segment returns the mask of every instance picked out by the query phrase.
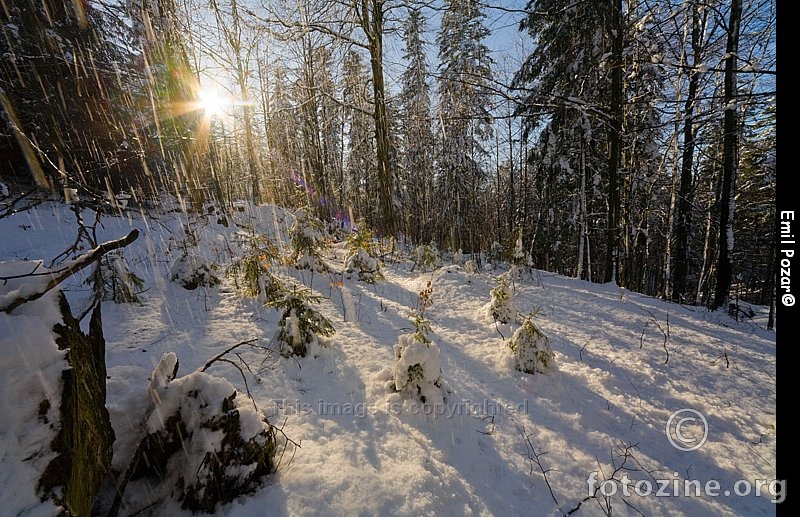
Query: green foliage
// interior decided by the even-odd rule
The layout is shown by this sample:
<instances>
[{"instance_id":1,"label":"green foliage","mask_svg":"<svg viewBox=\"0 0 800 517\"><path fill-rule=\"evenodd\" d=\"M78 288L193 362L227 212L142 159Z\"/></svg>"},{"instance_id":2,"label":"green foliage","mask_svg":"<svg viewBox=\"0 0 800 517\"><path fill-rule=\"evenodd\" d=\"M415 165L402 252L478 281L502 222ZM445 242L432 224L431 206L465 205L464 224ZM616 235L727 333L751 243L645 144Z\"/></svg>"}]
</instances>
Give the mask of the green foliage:
<instances>
[{"instance_id":1,"label":"green foliage","mask_svg":"<svg viewBox=\"0 0 800 517\"><path fill-rule=\"evenodd\" d=\"M414 386L422 385L425 381L424 369L422 365L418 363L408 367L407 372L408 378L406 384Z\"/></svg>"},{"instance_id":2,"label":"green foliage","mask_svg":"<svg viewBox=\"0 0 800 517\"><path fill-rule=\"evenodd\" d=\"M318 342L318 336L331 336L335 333L335 329L330 321L318 312L311 304L319 303L320 298L311 294L307 289L294 290L286 294L279 300L268 302L267 305L283 311L279 323L280 328L277 337L282 346L281 353L285 356L296 356L305 357L308 352L308 345Z\"/></svg>"},{"instance_id":3,"label":"green foliage","mask_svg":"<svg viewBox=\"0 0 800 517\"><path fill-rule=\"evenodd\" d=\"M517 329L507 345L514 355L517 369L522 372L531 374L548 372L553 365L553 354L549 344L549 340L533 321L536 311L527 317L521 327Z\"/></svg>"},{"instance_id":4,"label":"green foliage","mask_svg":"<svg viewBox=\"0 0 800 517\"><path fill-rule=\"evenodd\" d=\"M517 310L512 301L512 292L508 285L505 277L501 275L498 279L498 285L490 291L491 300L489 306L489 312L495 321L504 324L508 324L517 321L518 315Z\"/></svg>"},{"instance_id":5,"label":"green foliage","mask_svg":"<svg viewBox=\"0 0 800 517\"><path fill-rule=\"evenodd\" d=\"M435 243L432 241L430 245L418 245L413 251L411 257L413 265L411 270L419 269L422 271L431 271L441 266L442 262L441 256Z\"/></svg>"},{"instance_id":6,"label":"green foliage","mask_svg":"<svg viewBox=\"0 0 800 517\"><path fill-rule=\"evenodd\" d=\"M373 256L377 254L375 248L373 241L374 236L372 232L368 227L365 221L362 219L357 222L358 231L350 234L347 239L345 247L350 253L354 253L359 249L363 249Z\"/></svg>"},{"instance_id":7,"label":"green foliage","mask_svg":"<svg viewBox=\"0 0 800 517\"><path fill-rule=\"evenodd\" d=\"M263 255L249 254L233 263L226 269L226 275L233 278L236 288L246 296L254 298L264 294L267 300L279 299L285 291L283 284L269 271L270 263L263 259Z\"/></svg>"},{"instance_id":8,"label":"green foliage","mask_svg":"<svg viewBox=\"0 0 800 517\"><path fill-rule=\"evenodd\" d=\"M377 256L377 251L373 239L372 233L367 227L365 222L361 221L358 226L359 228L358 232L350 235L346 243L346 248L349 252L345 263L345 267L348 272L357 271L359 280L369 283L374 283L384 279L382 272L382 264L380 260Z\"/></svg>"},{"instance_id":9,"label":"green foliage","mask_svg":"<svg viewBox=\"0 0 800 517\"><path fill-rule=\"evenodd\" d=\"M429 344L432 341L427 337L431 330L430 321L425 318L425 311L433 305L432 296L433 290L430 280L424 289L418 293L418 302L416 307L412 309L411 319L415 329L413 336L414 339L423 343Z\"/></svg>"},{"instance_id":10,"label":"green foliage","mask_svg":"<svg viewBox=\"0 0 800 517\"><path fill-rule=\"evenodd\" d=\"M256 235L250 236L249 249L244 257L234 261L226 270L226 275L233 278L236 288L246 296L255 298L264 293L266 300L277 300L281 298L287 289L270 271L271 265L280 262L280 253L277 247L268 238Z\"/></svg>"},{"instance_id":11,"label":"green foliage","mask_svg":"<svg viewBox=\"0 0 800 517\"><path fill-rule=\"evenodd\" d=\"M296 221L290 231L290 241L292 249L291 259L297 269L310 269L322 272L329 270L322 260L321 253L328 248L328 238L323 223L318 219L308 214L306 210L300 208L295 215Z\"/></svg>"},{"instance_id":12,"label":"green foliage","mask_svg":"<svg viewBox=\"0 0 800 517\"><path fill-rule=\"evenodd\" d=\"M107 178L119 172L130 172L121 161L109 164L109 157L116 158L120 146L135 120L123 102L118 102L126 93L122 80L127 81L131 74L124 46L131 35L129 28L90 2L75 4L64 2L32 3L14 0L3 4L0 20L4 35L0 44L0 113L0 152L4 170L18 170L44 188L50 179L57 186L89 186L96 189L105 189L98 170ZM49 166L61 163L59 168Z\"/></svg>"}]
</instances>

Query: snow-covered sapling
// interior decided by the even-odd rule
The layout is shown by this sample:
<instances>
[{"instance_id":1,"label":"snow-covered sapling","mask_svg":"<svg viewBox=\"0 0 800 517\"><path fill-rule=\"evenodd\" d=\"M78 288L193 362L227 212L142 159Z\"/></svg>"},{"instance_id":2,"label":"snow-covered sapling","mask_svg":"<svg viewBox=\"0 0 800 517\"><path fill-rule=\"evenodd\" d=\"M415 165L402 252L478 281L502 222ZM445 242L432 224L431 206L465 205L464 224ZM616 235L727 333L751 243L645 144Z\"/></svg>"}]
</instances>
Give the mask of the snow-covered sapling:
<instances>
[{"instance_id":1,"label":"snow-covered sapling","mask_svg":"<svg viewBox=\"0 0 800 517\"><path fill-rule=\"evenodd\" d=\"M215 267L197 254L187 250L172 265L170 271L170 280L178 283L185 288L191 290L201 286L208 287L212 287L220 284L220 280L214 271Z\"/></svg>"},{"instance_id":2,"label":"snow-covered sapling","mask_svg":"<svg viewBox=\"0 0 800 517\"><path fill-rule=\"evenodd\" d=\"M132 272L124 256L118 252L111 252L102 258L94 279L87 279L87 282L95 281L94 288L103 301L112 301L116 303L136 303L140 301L138 295L143 291L144 280Z\"/></svg>"},{"instance_id":3,"label":"snow-covered sapling","mask_svg":"<svg viewBox=\"0 0 800 517\"><path fill-rule=\"evenodd\" d=\"M376 283L384 278L382 273L383 265L374 246L372 233L367 227L363 220L359 225L358 232L351 234L347 240L346 246L348 253L345 263L345 268L348 273L357 272L359 280L369 283Z\"/></svg>"},{"instance_id":4,"label":"snow-covered sapling","mask_svg":"<svg viewBox=\"0 0 800 517\"><path fill-rule=\"evenodd\" d=\"M497 269L502 259L502 245L497 241L493 241L490 248L489 253L488 260L490 265L492 269Z\"/></svg>"},{"instance_id":5,"label":"snow-covered sapling","mask_svg":"<svg viewBox=\"0 0 800 517\"><path fill-rule=\"evenodd\" d=\"M328 269L320 254L328 247L328 238L323 223L318 219L310 215L303 209L299 209L295 215L295 223L290 230L290 240L292 248L291 261L297 269L308 269L319 272L324 272Z\"/></svg>"},{"instance_id":6,"label":"snow-covered sapling","mask_svg":"<svg viewBox=\"0 0 800 517\"><path fill-rule=\"evenodd\" d=\"M411 258L413 264L411 271L418 269L424 272L431 271L441 267L443 262L439 251L435 243L431 241L430 245L419 245L412 251Z\"/></svg>"},{"instance_id":7,"label":"snow-covered sapling","mask_svg":"<svg viewBox=\"0 0 800 517\"><path fill-rule=\"evenodd\" d=\"M185 238L177 243L181 253L178 259L170 266L170 280L179 284L186 289L193 290L199 287L212 287L222 283L214 270L218 267L210 263L201 255L198 246L199 238L193 224L185 224L184 229Z\"/></svg>"},{"instance_id":8,"label":"snow-covered sapling","mask_svg":"<svg viewBox=\"0 0 800 517\"><path fill-rule=\"evenodd\" d=\"M517 329L509 341L508 345L514 355L517 370L531 374L548 372L553 366L554 355L549 344L549 340L536 325L533 321L534 314L527 316L522 326Z\"/></svg>"},{"instance_id":9,"label":"snow-covered sapling","mask_svg":"<svg viewBox=\"0 0 800 517\"><path fill-rule=\"evenodd\" d=\"M494 321L503 324L508 324L515 323L518 319L518 311L513 302L513 295L511 290L506 281L505 277L502 276L498 278L498 285L490 291L491 300L486 307L487 311Z\"/></svg>"},{"instance_id":10,"label":"snow-covered sapling","mask_svg":"<svg viewBox=\"0 0 800 517\"><path fill-rule=\"evenodd\" d=\"M263 293L266 301L279 300L285 293L286 289L280 280L270 272L271 265L279 261L280 253L276 246L266 237L253 235L247 239L247 250L244 256L232 262L226 271L226 275L233 278L236 288L246 296L255 298Z\"/></svg>"},{"instance_id":11,"label":"snow-covered sapling","mask_svg":"<svg viewBox=\"0 0 800 517\"><path fill-rule=\"evenodd\" d=\"M510 258L511 268L506 275L513 281L517 281L523 279L531 279L533 272L533 261L529 251L525 251L523 246L522 231L522 227L517 228L514 249Z\"/></svg>"},{"instance_id":12,"label":"snow-covered sapling","mask_svg":"<svg viewBox=\"0 0 800 517\"><path fill-rule=\"evenodd\" d=\"M311 295L310 290L296 289L284 295L282 299L270 302L266 305L283 310L279 324L280 329L277 334L277 338L281 346L281 354L287 357L292 356L306 357L310 347L323 344L320 339L333 335L335 330L331 322L317 311L311 304L319 302L319 297Z\"/></svg>"},{"instance_id":13,"label":"snow-covered sapling","mask_svg":"<svg viewBox=\"0 0 800 517\"><path fill-rule=\"evenodd\" d=\"M426 288L419 293L419 301L418 306L412 313L412 321L416 331L412 334L406 334L399 336L398 343L394 345L395 363L392 372L393 388L407 398L416 398L423 403L441 403L446 401L445 397L446 389L441 374L440 348L427 336L430 331L430 323L425 317L424 312L432 303L431 296L433 290L429 281Z\"/></svg>"}]
</instances>

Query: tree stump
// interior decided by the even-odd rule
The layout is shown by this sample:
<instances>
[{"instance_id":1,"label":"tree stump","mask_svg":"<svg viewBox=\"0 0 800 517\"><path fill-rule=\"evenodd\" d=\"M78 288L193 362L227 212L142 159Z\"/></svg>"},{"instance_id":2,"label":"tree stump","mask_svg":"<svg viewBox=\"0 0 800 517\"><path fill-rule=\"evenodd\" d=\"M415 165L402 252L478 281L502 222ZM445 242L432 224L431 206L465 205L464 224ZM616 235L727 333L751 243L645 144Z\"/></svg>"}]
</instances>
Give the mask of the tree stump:
<instances>
[{"instance_id":1,"label":"tree stump","mask_svg":"<svg viewBox=\"0 0 800 517\"><path fill-rule=\"evenodd\" d=\"M59 349L67 350L66 356L69 368L62 372L61 427L51 447L58 454L46 468L39 482L38 491L43 498L50 497L65 507L69 515L90 516L98 493L110 471L113 445L115 437L106 405L106 382L105 341L103 336L100 303L95 307L91 316L88 334L84 334L78 321L73 316L65 294L59 293L59 306L63 319L63 324L56 324L53 329Z\"/></svg>"}]
</instances>

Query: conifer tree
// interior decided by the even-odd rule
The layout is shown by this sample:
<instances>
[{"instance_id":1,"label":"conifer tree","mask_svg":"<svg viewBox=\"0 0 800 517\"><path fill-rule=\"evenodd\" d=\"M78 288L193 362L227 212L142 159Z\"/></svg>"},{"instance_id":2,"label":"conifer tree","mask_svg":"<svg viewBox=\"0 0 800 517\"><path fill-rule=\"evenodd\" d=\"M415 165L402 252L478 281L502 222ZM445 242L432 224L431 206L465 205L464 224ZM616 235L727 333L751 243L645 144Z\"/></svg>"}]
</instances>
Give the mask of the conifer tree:
<instances>
[{"instance_id":1,"label":"conifer tree","mask_svg":"<svg viewBox=\"0 0 800 517\"><path fill-rule=\"evenodd\" d=\"M125 109L123 78L127 79L131 60L129 46L133 35L126 25L104 16L89 3L78 2L11 0L0 9L0 23L4 35L0 40L0 138L0 175L45 188L75 187L79 185L105 191L105 179L118 164L117 154L126 139L131 139L132 112Z\"/></svg>"},{"instance_id":2,"label":"conifer tree","mask_svg":"<svg viewBox=\"0 0 800 517\"><path fill-rule=\"evenodd\" d=\"M486 154L485 142L492 134L491 99L488 86L492 78L492 60L485 40L490 34L484 23L485 17L477 0L448 0L436 41L439 48L439 131L438 179L436 190L441 241L448 241L452 249L462 249L467 252L476 252L480 242L476 230L479 226L479 192L486 177L482 161Z\"/></svg>"},{"instance_id":3,"label":"conifer tree","mask_svg":"<svg viewBox=\"0 0 800 517\"><path fill-rule=\"evenodd\" d=\"M399 173L402 180L401 187L405 209L405 226L408 237L415 243L419 243L423 237L423 233L430 223L433 181L434 139L432 130L430 86L427 81L430 74L425 52L424 37L426 19L419 9L411 8L405 24L403 34L405 45L403 58L408 64L401 77L400 105L401 117L404 122L401 138L403 142Z\"/></svg>"}]
</instances>

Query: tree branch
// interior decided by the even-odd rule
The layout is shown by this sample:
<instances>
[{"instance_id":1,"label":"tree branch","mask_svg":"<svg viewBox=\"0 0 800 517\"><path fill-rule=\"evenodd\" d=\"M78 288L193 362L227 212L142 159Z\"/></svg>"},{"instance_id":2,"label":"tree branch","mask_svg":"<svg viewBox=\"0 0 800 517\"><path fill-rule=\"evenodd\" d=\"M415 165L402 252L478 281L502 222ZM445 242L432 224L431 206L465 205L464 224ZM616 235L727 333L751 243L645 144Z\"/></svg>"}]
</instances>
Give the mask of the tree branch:
<instances>
[{"instance_id":1,"label":"tree branch","mask_svg":"<svg viewBox=\"0 0 800 517\"><path fill-rule=\"evenodd\" d=\"M75 274L91 264L99 260L105 254L113 250L127 246L137 239L139 235L138 229L133 229L129 234L122 238L104 243L98 246L71 262L63 268L57 271L51 273L51 277L49 281L33 293L21 296L15 299L6 305L0 305L0 311L10 313L16 308L23 304L40 298L67 278Z\"/></svg>"}]
</instances>

